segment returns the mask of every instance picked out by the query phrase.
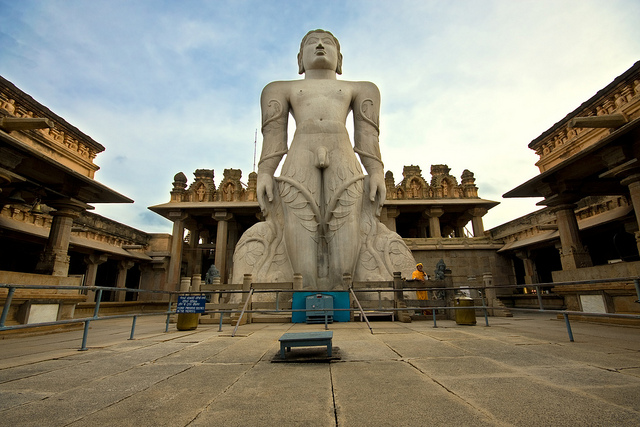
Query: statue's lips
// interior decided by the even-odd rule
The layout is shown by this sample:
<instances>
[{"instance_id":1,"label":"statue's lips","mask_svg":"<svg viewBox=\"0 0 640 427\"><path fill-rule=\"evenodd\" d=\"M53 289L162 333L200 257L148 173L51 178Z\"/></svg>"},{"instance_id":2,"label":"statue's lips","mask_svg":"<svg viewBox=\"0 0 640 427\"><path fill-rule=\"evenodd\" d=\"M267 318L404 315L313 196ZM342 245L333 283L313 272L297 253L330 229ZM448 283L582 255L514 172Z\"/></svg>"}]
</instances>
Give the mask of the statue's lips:
<instances>
[{"instance_id":1,"label":"statue's lips","mask_svg":"<svg viewBox=\"0 0 640 427\"><path fill-rule=\"evenodd\" d=\"M316 55L321 56L327 55L325 54L327 53L323 50L316 50Z\"/></svg>"}]
</instances>

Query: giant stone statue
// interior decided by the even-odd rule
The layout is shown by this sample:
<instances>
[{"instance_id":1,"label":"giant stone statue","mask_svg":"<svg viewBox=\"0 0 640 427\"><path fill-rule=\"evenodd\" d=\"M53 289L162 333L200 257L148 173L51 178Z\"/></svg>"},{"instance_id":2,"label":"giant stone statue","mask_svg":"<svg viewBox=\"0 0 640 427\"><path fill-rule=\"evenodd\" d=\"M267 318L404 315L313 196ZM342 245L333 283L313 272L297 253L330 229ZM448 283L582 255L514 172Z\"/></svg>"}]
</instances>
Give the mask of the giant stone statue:
<instances>
[{"instance_id":1,"label":"giant stone statue","mask_svg":"<svg viewBox=\"0 0 640 427\"><path fill-rule=\"evenodd\" d=\"M380 97L378 88L371 82L337 81L336 74L342 73L342 57L338 40L329 31L313 30L303 38L298 56L299 73L305 75L303 80L271 82L264 88L261 97L263 143L257 178L257 196L265 221L255 225L243 234L234 252L233 283L241 283L244 274L252 273L254 282L291 281L294 273L302 274L304 290L342 290L343 274L348 273L355 281L378 280L391 280L393 272L399 271L406 275L411 274L415 262L411 253L398 234L391 231L378 220L386 194L383 165L378 141ZM295 119L296 129L291 145L287 144L288 115ZM345 126L347 116L352 110L354 119L353 146ZM286 157L279 177L273 176L285 153ZM356 152L369 175L364 175L355 153Z\"/></svg>"}]
</instances>

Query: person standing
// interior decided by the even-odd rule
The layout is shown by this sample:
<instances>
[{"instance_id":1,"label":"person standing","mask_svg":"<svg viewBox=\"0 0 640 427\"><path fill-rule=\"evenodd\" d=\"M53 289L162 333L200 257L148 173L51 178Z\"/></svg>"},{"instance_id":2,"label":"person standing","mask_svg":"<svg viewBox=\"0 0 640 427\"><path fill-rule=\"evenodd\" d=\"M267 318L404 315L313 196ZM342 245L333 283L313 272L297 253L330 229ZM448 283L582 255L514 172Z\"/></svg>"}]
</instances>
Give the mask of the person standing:
<instances>
[{"instance_id":1,"label":"person standing","mask_svg":"<svg viewBox=\"0 0 640 427\"><path fill-rule=\"evenodd\" d=\"M416 266L416 270L412 273L412 280L416 280L422 282L420 283L425 284L428 277L426 273L424 272L422 263L418 263ZM428 300L428 290L417 290L416 292L418 300ZM422 313L424 315L428 314L426 310L423 310Z\"/></svg>"}]
</instances>

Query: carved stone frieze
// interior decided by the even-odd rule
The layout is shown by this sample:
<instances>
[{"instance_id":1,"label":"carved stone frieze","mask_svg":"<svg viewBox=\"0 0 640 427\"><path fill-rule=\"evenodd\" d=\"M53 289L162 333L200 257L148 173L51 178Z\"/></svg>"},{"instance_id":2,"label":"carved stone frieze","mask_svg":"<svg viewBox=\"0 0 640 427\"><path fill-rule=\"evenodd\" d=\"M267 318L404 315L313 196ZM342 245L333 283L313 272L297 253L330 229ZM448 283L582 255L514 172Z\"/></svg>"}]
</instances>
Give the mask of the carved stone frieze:
<instances>
[{"instance_id":1,"label":"carved stone frieze","mask_svg":"<svg viewBox=\"0 0 640 427\"><path fill-rule=\"evenodd\" d=\"M611 129L606 128L572 127L571 119L583 117L599 117L613 115L621 115L629 121L640 117L640 66L636 65L619 77L572 113L559 122L552 128L531 142L529 146L540 158L536 165L543 172L574 154L592 145L609 134ZM615 124L614 128L620 126Z\"/></svg>"},{"instance_id":2,"label":"carved stone frieze","mask_svg":"<svg viewBox=\"0 0 640 427\"><path fill-rule=\"evenodd\" d=\"M48 128L32 130L25 130L11 134L37 148L39 143L47 153L52 150L69 159L69 162L76 163L83 173L91 178L98 168L93 161L98 153L104 151L104 147L82 132L20 90L10 82L0 76L0 115L19 118L45 118L51 120L54 124L54 128ZM25 137L21 138L22 133Z\"/></svg>"},{"instance_id":3,"label":"carved stone frieze","mask_svg":"<svg viewBox=\"0 0 640 427\"><path fill-rule=\"evenodd\" d=\"M450 174L450 168L446 165L431 165L431 183L427 182L422 175L421 167L414 165L403 167L403 180L396 186L392 171L387 171L385 175L386 200L418 200L448 198L478 198L478 189L475 184L474 174L468 170L463 171L460 185L456 178ZM241 169L225 169L222 180L217 188L213 180L214 171L209 169L199 169L194 172L195 180L189 185L186 175L181 172L175 175L172 189L170 202L230 202L257 201L257 174L253 172L249 174L248 185L241 181L242 173Z\"/></svg>"}]
</instances>

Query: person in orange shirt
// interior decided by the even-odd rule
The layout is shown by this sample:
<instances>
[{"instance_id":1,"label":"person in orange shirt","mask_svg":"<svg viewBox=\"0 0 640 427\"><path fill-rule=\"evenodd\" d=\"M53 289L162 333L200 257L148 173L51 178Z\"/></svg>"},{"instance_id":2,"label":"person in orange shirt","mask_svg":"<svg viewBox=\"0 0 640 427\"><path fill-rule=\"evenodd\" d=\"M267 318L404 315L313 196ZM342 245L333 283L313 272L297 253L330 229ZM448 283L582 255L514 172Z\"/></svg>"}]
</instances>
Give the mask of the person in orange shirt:
<instances>
[{"instance_id":1,"label":"person in orange shirt","mask_svg":"<svg viewBox=\"0 0 640 427\"><path fill-rule=\"evenodd\" d=\"M416 270L412 273L412 280L416 280L421 282L424 284L428 278L427 274L424 272L422 263L418 263L416 266ZM418 290L416 292L418 300L428 300L428 290ZM428 314L426 310L423 310L422 313L424 315Z\"/></svg>"}]
</instances>

